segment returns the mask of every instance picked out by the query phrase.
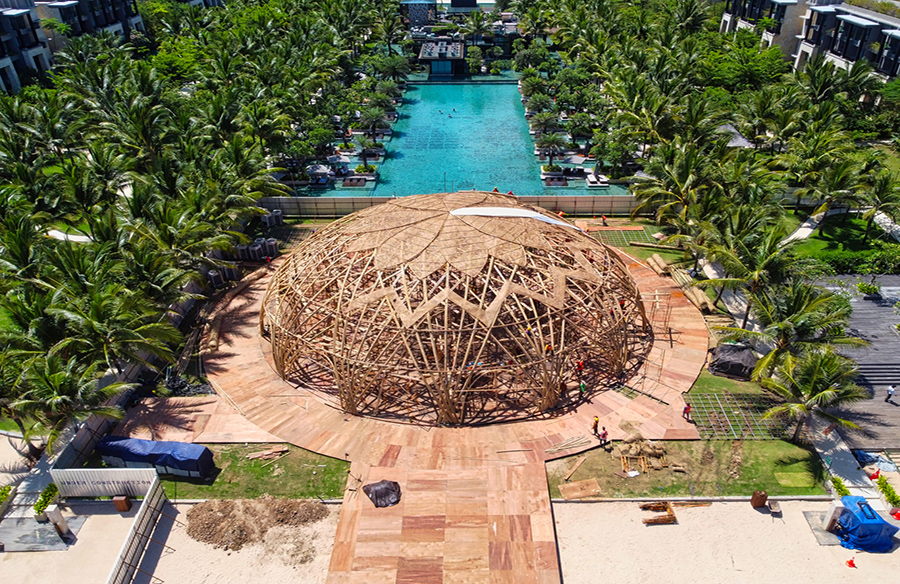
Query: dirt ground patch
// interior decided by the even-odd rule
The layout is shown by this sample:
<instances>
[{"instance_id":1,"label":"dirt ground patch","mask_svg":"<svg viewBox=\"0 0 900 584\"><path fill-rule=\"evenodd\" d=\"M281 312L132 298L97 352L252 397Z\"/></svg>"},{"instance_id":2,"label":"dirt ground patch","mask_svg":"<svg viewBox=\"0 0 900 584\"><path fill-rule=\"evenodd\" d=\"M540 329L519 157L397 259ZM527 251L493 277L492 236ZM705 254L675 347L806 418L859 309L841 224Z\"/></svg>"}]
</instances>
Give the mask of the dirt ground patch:
<instances>
[{"instance_id":1,"label":"dirt ground patch","mask_svg":"<svg viewBox=\"0 0 900 584\"><path fill-rule=\"evenodd\" d=\"M766 490L769 495L815 495L824 494L821 465L814 453L786 442L774 440L760 441L670 441L665 443L668 467L653 471L649 464L647 470L634 478L622 478L614 473L622 470L622 461L615 447L605 449L599 448L574 456L548 462L546 466L552 497L560 497L559 485L580 456L585 456L585 461L573 472L569 482L593 479L598 481L601 498L637 497L750 495L757 490ZM779 480L778 476L788 474L792 481Z\"/></svg>"},{"instance_id":2,"label":"dirt ground patch","mask_svg":"<svg viewBox=\"0 0 900 584\"><path fill-rule=\"evenodd\" d=\"M329 515L325 505L319 502L262 497L258 499L212 500L194 506L187 514L188 523L187 532L191 538L227 550L239 550L247 544L264 543L266 547L272 546L272 551L277 550L294 562L303 563L300 559L305 558L304 542L291 540L284 536L290 532L276 528L295 527L316 522Z\"/></svg>"}]
</instances>

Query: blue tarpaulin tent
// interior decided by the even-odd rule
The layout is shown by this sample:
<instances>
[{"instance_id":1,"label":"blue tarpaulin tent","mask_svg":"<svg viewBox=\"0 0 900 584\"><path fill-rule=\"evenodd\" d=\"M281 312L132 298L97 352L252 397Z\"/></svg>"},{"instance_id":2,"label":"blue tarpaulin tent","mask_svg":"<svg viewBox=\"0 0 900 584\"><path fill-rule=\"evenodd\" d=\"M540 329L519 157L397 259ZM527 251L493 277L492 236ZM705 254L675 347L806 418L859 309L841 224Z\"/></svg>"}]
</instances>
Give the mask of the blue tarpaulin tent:
<instances>
[{"instance_id":1,"label":"blue tarpaulin tent","mask_svg":"<svg viewBox=\"0 0 900 584\"><path fill-rule=\"evenodd\" d=\"M144 440L113 436L106 436L98 443L96 450L107 464L120 467L156 467L159 473L193 477L205 477L214 469L213 453L205 446L188 443Z\"/></svg>"},{"instance_id":2,"label":"blue tarpaulin tent","mask_svg":"<svg viewBox=\"0 0 900 584\"><path fill-rule=\"evenodd\" d=\"M869 552L880 553L890 552L894 545L893 536L899 529L888 523L875 512L862 496L845 496L840 499L844 506L834 532L840 537L842 547Z\"/></svg>"}]
</instances>

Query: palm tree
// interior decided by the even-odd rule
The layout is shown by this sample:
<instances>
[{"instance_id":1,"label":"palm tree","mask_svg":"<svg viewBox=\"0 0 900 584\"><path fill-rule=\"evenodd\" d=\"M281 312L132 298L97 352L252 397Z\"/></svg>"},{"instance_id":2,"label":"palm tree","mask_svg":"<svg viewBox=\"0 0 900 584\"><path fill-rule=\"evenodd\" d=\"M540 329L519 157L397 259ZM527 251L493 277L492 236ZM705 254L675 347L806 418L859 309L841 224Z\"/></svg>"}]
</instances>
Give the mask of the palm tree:
<instances>
[{"instance_id":1,"label":"palm tree","mask_svg":"<svg viewBox=\"0 0 900 584\"><path fill-rule=\"evenodd\" d=\"M653 177L634 184L632 188L638 204L632 212L633 216L651 210L655 210L657 221L661 222L668 217L675 216L685 219L691 206L701 201L708 186L708 160L696 145L678 142L659 149L658 155L654 155L647 167L647 173Z\"/></svg>"},{"instance_id":2,"label":"palm tree","mask_svg":"<svg viewBox=\"0 0 900 584\"><path fill-rule=\"evenodd\" d=\"M528 121L532 130L541 134L552 133L559 127L559 120L557 114L553 112L543 112L535 115Z\"/></svg>"},{"instance_id":3,"label":"palm tree","mask_svg":"<svg viewBox=\"0 0 900 584\"><path fill-rule=\"evenodd\" d=\"M0 417L13 421L16 425L28 450L29 459L36 460L40 457L41 449L38 445L34 443L32 429L33 423L29 422L27 411L22 411L19 406L18 401L21 396L18 384L23 368L23 360L10 351L4 350L0 355Z\"/></svg>"},{"instance_id":4,"label":"palm tree","mask_svg":"<svg viewBox=\"0 0 900 584\"><path fill-rule=\"evenodd\" d=\"M147 360L149 355L167 362L174 361L171 345L177 344L182 337L177 329L166 323L160 322L160 309L145 297L129 292L120 284L110 284L104 287L90 290L86 298L75 300L62 293L60 300L66 302L55 308L51 308L46 311L67 323L69 330L68 336L52 348L51 354L71 355L79 358L81 362L103 362L108 367L120 373L124 370L125 363L142 364L150 368L155 366Z\"/></svg>"},{"instance_id":5,"label":"palm tree","mask_svg":"<svg viewBox=\"0 0 900 584\"><path fill-rule=\"evenodd\" d=\"M843 203L847 205L846 214L849 214L851 204L857 200L863 185L858 172L856 160L844 159L833 163L822 172L818 180L809 187L797 190L810 197L814 200L822 201L821 205L814 211L814 215L822 214L818 227L821 236L828 213L835 204Z\"/></svg>"},{"instance_id":6,"label":"palm tree","mask_svg":"<svg viewBox=\"0 0 900 584\"><path fill-rule=\"evenodd\" d=\"M385 119L385 113L383 109L372 107L362 110L360 118L360 127L368 131L372 139L374 140L378 129L386 128L388 124Z\"/></svg>"},{"instance_id":7,"label":"palm tree","mask_svg":"<svg viewBox=\"0 0 900 584\"><path fill-rule=\"evenodd\" d=\"M717 245L710 251L711 260L719 261L729 276L703 281L699 285L706 287L721 286L727 289L742 290L747 294L747 305L741 326L742 330L746 328L753 299L773 281L777 281L787 273L792 259L792 249L797 242L793 241L786 244L781 244L788 234L784 225L779 223L768 229L762 229L732 240L726 245Z\"/></svg>"},{"instance_id":8,"label":"palm tree","mask_svg":"<svg viewBox=\"0 0 900 584\"><path fill-rule=\"evenodd\" d=\"M399 16L392 12L383 14L379 17L373 30L374 35L385 44L389 56L394 54L392 46L397 39L403 37L403 24Z\"/></svg>"},{"instance_id":9,"label":"palm tree","mask_svg":"<svg viewBox=\"0 0 900 584\"><path fill-rule=\"evenodd\" d=\"M491 32L492 30L491 22L485 13L480 8L470 12L462 25L461 29L466 39L473 36L473 45L481 44L482 36Z\"/></svg>"},{"instance_id":10,"label":"palm tree","mask_svg":"<svg viewBox=\"0 0 900 584\"><path fill-rule=\"evenodd\" d=\"M791 442L799 442L802 432L812 417L820 418L838 426L849 429L858 429L858 425L834 415L829 410L868 399L869 395L865 390L854 383L858 370L855 362L837 354L830 347L823 350L808 352L798 359L790 358L776 368L775 375L762 381L763 387L778 394L785 402L769 409L763 418L786 416L797 423Z\"/></svg>"},{"instance_id":11,"label":"palm tree","mask_svg":"<svg viewBox=\"0 0 900 584\"><path fill-rule=\"evenodd\" d=\"M50 355L32 362L22 374L21 382L23 393L12 405L19 411L25 412L38 423L33 431L42 431L47 433L47 450L52 453L53 446L64 430L72 422L82 420L92 415L113 419L121 419L124 413L120 407L107 405L110 399L136 385L117 382L105 386L98 383L102 372L97 363L86 367L76 357L65 360L60 355Z\"/></svg>"},{"instance_id":12,"label":"palm tree","mask_svg":"<svg viewBox=\"0 0 900 584\"><path fill-rule=\"evenodd\" d=\"M863 219L867 221L866 230L863 242L864 245L869 237L871 228L878 213L883 213L893 220L900 212L900 183L896 174L889 171L882 171L876 175L870 188L864 196L868 208L863 214Z\"/></svg>"},{"instance_id":13,"label":"palm tree","mask_svg":"<svg viewBox=\"0 0 900 584\"><path fill-rule=\"evenodd\" d=\"M405 57L398 55L392 55L378 60L374 62L375 69L381 79L390 80L399 83L406 80L411 70L408 62Z\"/></svg>"},{"instance_id":14,"label":"palm tree","mask_svg":"<svg viewBox=\"0 0 900 584\"><path fill-rule=\"evenodd\" d=\"M535 144L542 150L546 150L549 158L549 166L553 166L553 161L554 155L558 154L564 150L568 144L568 140L563 135L554 133L542 133Z\"/></svg>"},{"instance_id":15,"label":"palm tree","mask_svg":"<svg viewBox=\"0 0 900 584\"><path fill-rule=\"evenodd\" d=\"M757 363L752 376L758 380L769 375L789 357L798 357L805 353L832 346L864 347L868 344L865 340L847 335L852 309L844 297L794 277L789 283L764 290L753 299L753 311L760 326L761 331L751 331L730 327L718 327L727 334L727 340L750 340L770 349Z\"/></svg>"}]
</instances>

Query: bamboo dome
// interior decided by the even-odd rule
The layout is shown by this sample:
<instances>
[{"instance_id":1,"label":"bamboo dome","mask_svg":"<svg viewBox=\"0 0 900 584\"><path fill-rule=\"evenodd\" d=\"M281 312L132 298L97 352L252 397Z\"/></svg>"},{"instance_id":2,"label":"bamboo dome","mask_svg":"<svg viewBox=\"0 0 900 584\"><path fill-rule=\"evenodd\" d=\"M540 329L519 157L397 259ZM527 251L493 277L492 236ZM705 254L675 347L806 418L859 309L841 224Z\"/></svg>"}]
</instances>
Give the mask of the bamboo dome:
<instances>
[{"instance_id":1,"label":"bamboo dome","mask_svg":"<svg viewBox=\"0 0 900 584\"><path fill-rule=\"evenodd\" d=\"M405 197L346 216L310 236L279 266L270 283L260 311L260 333L270 339L274 364L281 377L331 393L347 413L427 424L480 424L539 415L581 395L608 387L638 366L649 347L651 332L637 288L625 265L613 251L572 225L539 208L525 206L512 196L473 191Z\"/></svg>"}]
</instances>

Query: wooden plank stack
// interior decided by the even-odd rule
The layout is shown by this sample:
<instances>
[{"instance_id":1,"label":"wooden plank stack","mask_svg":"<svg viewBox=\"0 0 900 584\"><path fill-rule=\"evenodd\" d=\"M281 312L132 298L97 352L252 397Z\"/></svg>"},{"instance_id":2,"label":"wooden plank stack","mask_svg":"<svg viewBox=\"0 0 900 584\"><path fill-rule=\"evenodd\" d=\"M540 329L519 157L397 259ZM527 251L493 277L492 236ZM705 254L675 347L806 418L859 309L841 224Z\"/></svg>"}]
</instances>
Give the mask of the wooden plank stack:
<instances>
[{"instance_id":1,"label":"wooden plank stack","mask_svg":"<svg viewBox=\"0 0 900 584\"><path fill-rule=\"evenodd\" d=\"M658 525L673 524L677 523L677 519L675 515L674 510L670 502L665 501L661 502L648 503L640 505L640 509L660 512L665 511L665 514L643 519L642 522L647 525Z\"/></svg>"},{"instance_id":2,"label":"wooden plank stack","mask_svg":"<svg viewBox=\"0 0 900 584\"><path fill-rule=\"evenodd\" d=\"M246 459L257 460L269 460L277 458L289 452L289 448L285 446L277 446L264 451L251 453L246 455Z\"/></svg>"}]
</instances>

